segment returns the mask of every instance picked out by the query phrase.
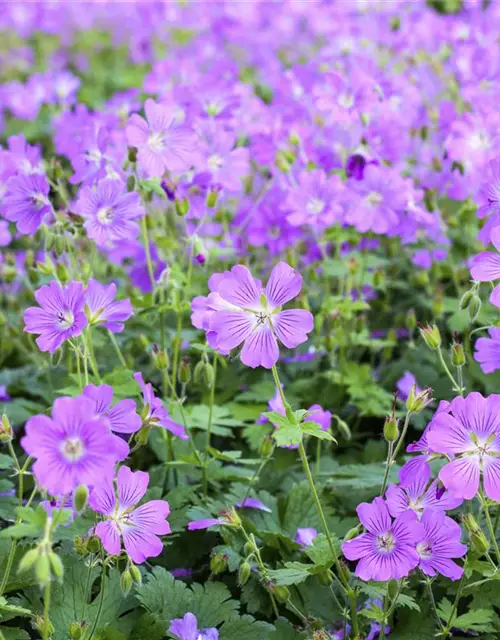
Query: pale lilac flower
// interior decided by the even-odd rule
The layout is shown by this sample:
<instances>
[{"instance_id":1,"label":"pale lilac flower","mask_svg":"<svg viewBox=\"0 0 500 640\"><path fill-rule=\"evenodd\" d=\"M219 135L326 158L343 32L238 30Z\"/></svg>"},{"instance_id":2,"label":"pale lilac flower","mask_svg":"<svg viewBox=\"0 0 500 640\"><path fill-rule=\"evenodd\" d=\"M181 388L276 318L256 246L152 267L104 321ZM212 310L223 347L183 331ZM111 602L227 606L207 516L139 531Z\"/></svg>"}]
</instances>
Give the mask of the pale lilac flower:
<instances>
[{"instance_id":1,"label":"pale lilac flower","mask_svg":"<svg viewBox=\"0 0 500 640\"><path fill-rule=\"evenodd\" d=\"M243 179L250 173L250 165L249 152L247 148L239 147L235 147L236 139L233 133L218 128L206 143L203 153L205 159L203 164L203 168L211 177L213 184L225 189L230 192L239 193L243 192Z\"/></svg>"},{"instance_id":2,"label":"pale lilac flower","mask_svg":"<svg viewBox=\"0 0 500 640\"><path fill-rule=\"evenodd\" d=\"M450 518L445 515L444 511L437 511L433 509L425 509L421 520L424 530L423 534L417 544L416 549L420 559L419 568L427 575L432 577L439 573L454 581L461 579L464 569L458 565L451 559L463 557L467 552L467 546L460 542L461 532L460 526Z\"/></svg>"},{"instance_id":3,"label":"pale lilac flower","mask_svg":"<svg viewBox=\"0 0 500 640\"><path fill-rule=\"evenodd\" d=\"M7 192L4 198L1 213L8 220L16 223L18 231L23 234L32 234L36 232L47 216L53 214L53 209L48 196L50 188L49 184L44 176L36 174L20 175L10 177L6 184Z\"/></svg>"},{"instance_id":4,"label":"pale lilac flower","mask_svg":"<svg viewBox=\"0 0 500 640\"><path fill-rule=\"evenodd\" d=\"M133 315L133 308L129 299L119 300L115 301L117 288L115 283L104 285L91 278L88 282L85 292L85 303L88 320L90 325L101 325L114 333L119 333L123 331L124 327L123 323Z\"/></svg>"},{"instance_id":5,"label":"pale lilac flower","mask_svg":"<svg viewBox=\"0 0 500 640\"><path fill-rule=\"evenodd\" d=\"M9 230L9 226L7 221L0 219L0 247L8 246L12 240L12 236Z\"/></svg>"},{"instance_id":6,"label":"pale lilac flower","mask_svg":"<svg viewBox=\"0 0 500 640\"><path fill-rule=\"evenodd\" d=\"M323 409L319 404L315 404L308 408L308 412L303 422L306 423L315 423L321 425L321 430L325 431L329 430L331 425L332 415L330 411Z\"/></svg>"},{"instance_id":7,"label":"pale lilac flower","mask_svg":"<svg viewBox=\"0 0 500 640\"><path fill-rule=\"evenodd\" d=\"M42 286L33 294L40 307L30 307L25 310L24 315L25 326L24 331L29 333L40 334L36 341L41 351L48 351L53 354L64 341L80 335L88 323L84 310L85 301L83 284L79 282L72 282L63 287L57 281L53 281L48 285Z\"/></svg>"},{"instance_id":8,"label":"pale lilac flower","mask_svg":"<svg viewBox=\"0 0 500 640\"><path fill-rule=\"evenodd\" d=\"M147 416L143 416L143 421L151 426L161 426L180 438L187 441L188 437L183 426L176 423L169 417L168 412L164 407L161 399L156 397L151 383L145 383L141 372L134 373L134 378L138 384L143 394L143 398L144 406L148 408Z\"/></svg>"},{"instance_id":9,"label":"pale lilac flower","mask_svg":"<svg viewBox=\"0 0 500 640\"><path fill-rule=\"evenodd\" d=\"M415 393L418 394L422 392L422 389L417 384L415 376L410 372L406 371L402 377L397 381L396 385L398 392L400 398L404 401L407 399L413 386L415 385Z\"/></svg>"},{"instance_id":10,"label":"pale lilac flower","mask_svg":"<svg viewBox=\"0 0 500 640\"><path fill-rule=\"evenodd\" d=\"M474 356L475 360L479 362L483 373L488 374L492 373L500 368L500 327L493 327L488 330L490 338L483 337L478 339L475 344L475 351Z\"/></svg>"},{"instance_id":11,"label":"pale lilac flower","mask_svg":"<svg viewBox=\"0 0 500 640\"><path fill-rule=\"evenodd\" d=\"M25 429L26 434L21 440L21 444L26 453L35 459L33 470L38 483L52 495L63 495L73 491L78 485L95 485L112 479L116 462L122 458L123 450L117 437L110 432L109 423L106 418L96 416L93 403L85 397L78 398L59 398L54 401L51 418L45 415L36 415L27 421Z\"/></svg>"},{"instance_id":12,"label":"pale lilac flower","mask_svg":"<svg viewBox=\"0 0 500 640\"><path fill-rule=\"evenodd\" d=\"M451 510L456 508L462 504L463 499L453 494L452 492L444 490L440 487L438 480L433 481L429 486L422 476L417 476L414 482L405 487L393 484L387 490L385 498L391 516L396 517L410 510L415 512L419 518L429 508L442 511Z\"/></svg>"},{"instance_id":13,"label":"pale lilac flower","mask_svg":"<svg viewBox=\"0 0 500 640\"><path fill-rule=\"evenodd\" d=\"M119 180L106 179L100 181L95 188L84 187L80 190L78 200L75 206L75 211L85 219L84 225L89 237L93 239L99 247L108 247L122 241L135 239L139 233L139 226L136 221L145 214L139 194L135 192L128 192L125 185Z\"/></svg>"},{"instance_id":14,"label":"pale lilac flower","mask_svg":"<svg viewBox=\"0 0 500 640\"><path fill-rule=\"evenodd\" d=\"M298 528L295 536L294 540L297 544L301 545L302 549L303 549L312 544L314 540L318 534L317 530L314 528L305 527L307 528Z\"/></svg>"},{"instance_id":15,"label":"pale lilac flower","mask_svg":"<svg viewBox=\"0 0 500 640\"><path fill-rule=\"evenodd\" d=\"M172 619L168 632L179 640L218 640L219 636L218 630L215 628L208 628L201 630L198 629L198 625L196 617L191 613L187 612L183 618Z\"/></svg>"},{"instance_id":16,"label":"pale lilac flower","mask_svg":"<svg viewBox=\"0 0 500 640\"><path fill-rule=\"evenodd\" d=\"M120 400L112 406L113 398L113 389L110 385L102 384L98 386L94 385L87 385L83 390L83 396L87 398L93 403L94 411L97 416L103 416L108 419L111 430L117 433L128 434L134 433L139 430L142 424L141 418L136 411L136 404L133 400L127 399Z\"/></svg>"},{"instance_id":17,"label":"pale lilac flower","mask_svg":"<svg viewBox=\"0 0 500 640\"><path fill-rule=\"evenodd\" d=\"M238 508L245 508L254 509L262 511L271 513L273 511L268 507L261 501L255 498L248 497L234 505Z\"/></svg>"},{"instance_id":18,"label":"pale lilac flower","mask_svg":"<svg viewBox=\"0 0 500 640\"><path fill-rule=\"evenodd\" d=\"M478 493L481 476L487 498L500 502L500 395L496 394L485 397L474 391L465 398L457 397L450 404L450 413L441 412L432 419L432 428L426 437L433 451L453 457L452 461L448 463L440 470L439 477L445 487L464 499L471 499Z\"/></svg>"},{"instance_id":19,"label":"pale lilac flower","mask_svg":"<svg viewBox=\"0 0 500 640\"><path fill-rule=\"evenodd\" d=\"M187 527L189 531L202 530L210 528L214 526L225 525L229 524L228 518L223 517L218 518L212 518L200 519L189 522Z\"/></svg>"},{"instance_id":20,"label":"pale lilac flower","mask_svg":"<svg viewBox=\"0 0 500 640\"><path fill-rule=\"evenodd\" d=\"M492 282L500 279L500 253L484 252L475 256L470 263L470 271L473 278L481 282ZM496 284L490 295L490 301L495 307L500 307L500 284ZM500 251L500 227L495 227L491 233L491 241L497 251Z\"/></svg>"},{"instance_id":21,"label":"pale lilac flower","mask_svg":"<svg viewBox=\"0 0 500 640\"><path fill-rule=\"evenodd\" d=\"M152 177L161 177L166 171L183 172L191 167L196 157L196 140L193 131L176 121L176 111L173 105L159 104L149 98L145 103L145 110L147 122L137 114L131 115L126 128L127 140L129 145L138 149L137 158L139 165L146 175Z\"/></svg>"},{"instance_id":22,"label":"pale lilac flower","mask_svg":"<svg viewBox=\"0 0 500 640\"><path fill-rule=\"evenodd\" d=\"M242 265L235 266L229 274L225 274L218 286L218 293L222 299L237 307L237 311L228 310L214 311L209 320L209 330L215 334L214 341L216 348L227 351L237 347L243 343L240 359L244 364L253 368L260 366L271 369L279 357L278 339L288 348L294 348L308 339L307 335L313 328L313 316L308 310L296 309L282 311L281 307L299 294L302 284L302 276L287 264L282 262L274 267L265 289L260 282L254 279L248 269Z\"/></svg>"},{"instance_id":23,"label":"pale lilac flower","mask_svg":"<svg viewBox=\"0 0 500 640\"><path fill-rule=\"evenodd\" d=\"M416 514L410 511L401 515L392 522L387 506L381 497L374 499L373 503L362 503L357 508L358 517L368 532L343 543L342 550L347 560L359 560L355 572L356 576L363 580L386 581L392 579L400 579L407 576L418 564L420 559L416 549L417 542L423 539L423 527L417 520Z\"/></svg>"},{"instance_id":24,"label":"pale lilac flower","mask_svg":"<svg viewBox=\"0 0 500 640\"><path fill-rule=\"evenodd\" d=\"M299 175L297 186L290 189L287 200L287 204L291 212L287 217L288 222L293 226L308 225L314 228L325 228L341 220L343 209L341 203L344 187L339 175L327 176L321 169L308 172L304 172Z\"/></svg>"},{"instance_id":25,"label":"pale lilac flower","mask_svg":"<svg viewBox=\"0 0 500 640\"><path fill-rule=\"evenodd\" d=\"M116 479L116 492L112 481L101 484L92 491L89 500L89 504L93 510L107 517L95 526L95 534L100 538L104 548L109 553L116 556L120 555L122 537L126 553L135 564L142 564L150 557L155 557L161 554L163 547L162 542L158 536L168 534L172 531L166 519L170 512L169 503L163 500L151 500L136 508L137 503L144 497L149 483L149 474L142 471L133 472L127 467L123 466L119 469Z\"/></svg>"}]
</instances>

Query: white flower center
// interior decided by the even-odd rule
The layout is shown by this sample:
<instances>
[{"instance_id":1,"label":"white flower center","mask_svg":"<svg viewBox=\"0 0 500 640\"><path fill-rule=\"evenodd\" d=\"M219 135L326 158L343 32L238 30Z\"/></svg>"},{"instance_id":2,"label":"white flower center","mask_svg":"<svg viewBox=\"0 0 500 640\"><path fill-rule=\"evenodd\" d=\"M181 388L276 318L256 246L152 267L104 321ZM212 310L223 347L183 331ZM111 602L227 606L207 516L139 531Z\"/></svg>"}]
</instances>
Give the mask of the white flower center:
<instances>
[{"instance_id":1,"label":"white flower center","mask_svg":"<svg viewBox=\"0 0 500 640\"><path fill-rule=\"evenodd\" d=\"M421 558L426 559L432 557L432 546L430 542L429 541L426 541L418 543L416 548L417 552Z\"/></svg>"},{"instance_id":2,"label":"white flower center","mask_svg":"<svg viewBox=\"0 0 500 640\"><path fill-rule=\"evenodd\" d=\"M377 550L383 553L388 553L392 552L396 545L394 538L390 531L385 533L377 536L376 540L376 544Z\"/></svg>"},{"instance_id":3,"label":"white flower center","mask_svg":"<svg viewBox=\"0 0 500 640\"><path fill-rule=\"evenodd\" d=\"M313 198L315 197L309 199L306 205L306 211L310 214L314 215L318 215L323 212L325 206L325 202L319 198Z\"/></svg>"},{"instance_id":4,"label":"white flower center","mask_svg":"<svg viewBox=\"0 0 500 640\"><path fill-rule=\"evenodd\" d=\"M31 198L32 201L35 206L39 209L43 208L47 203L47 198L41 194L37 193L39 194L34 194Z\"/></svg>"},{"instance_id":5,"label":"white flower center","mask_svg":"<svg viewBox=\"0 0 500 640\"><path fill-rule=\"evenodd\" d=\"M164 148L165 144L164 138L162 133L154 133L149 136L148 141L148 145L152 151L157 153L161 152Z\"/></svg>"},{"instance_id":6,"label":"white flower center","mask_svg":"<svg viewBox=\"0 0 500 640\"><path fill-rule=\"evenodd\" d=\"M208 166L211 170L216 171L220 169L221 169L224 164L224 160L221 156L217 154L213 154L208 158L207 163Z\"/></svg>"},{"instance_id":7,"label":"white flower center","mask_svg":"<svg viewBox=\"0 0 500 640\"><path fill-rule=\"evenodd\" d=\"M111 207L102 207L98 209L96 216L100 223L105 224L105 225L110 224L113 220L114 216L113 215L113 211Z\"/></svg>"},{"instance_id":8,"label":"white flower center","mask_svg":"<svg viewBox=\"0 0 500 640\"><path fill-rule=\"evenodd\" d=\"M371 206L376 206L380 205L383 201L382 195L380 193L376 192L371 192L366 196L366 200Z\"/></svg>"},{"instance_id":9,"label":"white flower center","mask_svg":"<svg viewBox=\"0 0 500 640\"><path fill-rule=\"evenodd\" d=\"M61 448L61 452L66 459L72 462L78 461L85 453L85 449L84 445L82 441L79 437L72 437L74 438L69 438L62 443Z\"/></svg>"},{"instance_id":10,"label":"white flower center","mask_svg":"<svg viewBox=\"0 0 500 640\"><path fill-rule=\"evenodd\" d=\"M72 327L74 323L74 315L72 311L68 310L57 314L57 318L60 326L62 329L68 329Z\"/></svg>"},{"instance_id":11,"label":"white flower center","mask_svg":"<svg viewBox=\"0 0 500 640\"><path fill-rule=\"evenodd\" d=\"M340 106L346 109L350 109L354 104L354 96L350 93L346 92L342 92L338 97L337 101L339 105Z\"/></svg>"},{"instance_id":12,"label":"white flower center","mask_svg":"<svg viewBox=\"0 0 500 640\"><path fill-rule=\"evenodd\" d=\"M469 137L469 147L474 150L479 150L488 149L490 146L490 140L488 135L483 131L477 131Z\"/></svg>"}]
</instances>

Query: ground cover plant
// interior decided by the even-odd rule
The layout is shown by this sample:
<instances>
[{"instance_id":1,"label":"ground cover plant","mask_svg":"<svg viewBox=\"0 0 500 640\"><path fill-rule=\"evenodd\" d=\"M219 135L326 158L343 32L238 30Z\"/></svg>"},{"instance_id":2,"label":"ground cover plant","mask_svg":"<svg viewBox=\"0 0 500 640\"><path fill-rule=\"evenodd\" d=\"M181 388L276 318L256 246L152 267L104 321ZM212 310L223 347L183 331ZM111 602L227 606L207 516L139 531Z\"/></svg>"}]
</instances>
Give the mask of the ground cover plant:
<instances>
[{"instance_id":1,"label":"ground cover plant","mask_svg":"<svg viewBox=\"0 0 500 640\"><path fill-rule=\"evenodd\" d=\"M9 2L0 4L0 640L111 640L330 640L390 637L395 640L465 637L499 638L500 518L500 287L500 96L499 3L473 0L435 2L379 1L171 2Z\"/></svg>"}]
</instances>

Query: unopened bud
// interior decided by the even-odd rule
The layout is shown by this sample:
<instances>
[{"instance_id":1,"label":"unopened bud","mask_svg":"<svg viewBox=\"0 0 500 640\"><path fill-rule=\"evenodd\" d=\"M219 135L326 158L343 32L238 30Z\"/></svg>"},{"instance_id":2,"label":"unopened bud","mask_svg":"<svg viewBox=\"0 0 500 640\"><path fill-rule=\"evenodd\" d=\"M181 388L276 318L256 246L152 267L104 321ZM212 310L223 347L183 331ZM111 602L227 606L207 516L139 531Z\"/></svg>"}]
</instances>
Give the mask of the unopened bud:
<instances>
[{"instance_id":1,"label":"unopened bud","mask_svg":"<svg viewBox=\"0 0 500 640\"><path fill-rule=\"evenodd\" d=\"M0 442L7 442L12 440L13 436L13 430L8 417L5 413L2 416L0 426Z\"/></svg>"},{"instance_id":2,"label":"unopened bud","mask_svg":"<svg viewBox=\"0 0 500 640\"><path fill-rule=\"evenodd\" d=\"M40 554L36 560L35 565L35 573L36 579L40 586L44 586L50 579L51 576L50 563L48 556L45 554Z\"/></svg>"},{"instance_id":3,"label":"unopened bud","mask_svg":"<svg viewBox=\"0 0 500 640\"><path fill-rule=\"evenodd\" d=\"M228 556L224 554L220 553L216 553L211 557L210 562L210 569L214 575L218 575L222 573L227 570L228 564Z\"/></svg>"},{"instance_id":4,"label":"unopened bud","mask_svg":"<svg viewBox=\"0 0 500 640\"><path fill-rule=\"evenodd\" d=\"M69 626L68 633L71 640L81 640L83 636L86 625L85 623L81 623L74 621Z\"/></svg>"},{"instance_id":5,"label":"unopened bud","mask_svg":"<svg viewBox=\"0 0 500 640\"><path fill-rule=\"evenodd\" d=\"M274 585L272 588L272 592L279 603L285 603L288 601L290 594L289 590L286 586L282 585Z\"/></svg>"},{"instance_id":6,"label":"unopened bud","mask_svg":"<svg viewBox=\"0 0 500 640\"><path fill-rule=\"evenodd\" d=\"M49 619L48 623L45 626L45 620L43 616L37 615L34 620L34 625L37 631L41 634L45 632L46 627L48 631L48 637L52 639L55 629Z\"/></svg>"},{"instance_id":7,"label":"unopened bud","mask_svg":"<svg viewBox=\"0 0 500 640\"><path fill-rule=\"evenodd\" d=\"M245 561L240 565L238 575L238 582L240 586L242 586L246 584L250 576L251 572L251 567L249 563Z\"/></svg>"},{"instance_id":8,"label":"unopened bud","mask_svg":"<svg viewBox=\"0 0 500 640\"><path fill-rule=\"evenodd\" d=\"M451 346L451 360L452 364L456 367L461 367L466 363L464 350L462 344L458 342L454 342Z\"/></svg>"},{"instance_id":9,"label":"unopened bud","mask_svg":"<svg viewBox=\"0 0 500 640\"><path fill-rule=\"evenodd\" d=\"M135 435L135 439L138 444L142 446L146 445L148 441L150 429L146 426L147 427L142 427Z\"/></svg>"},{"instance_id":10,"label":"unopened bud","mask_svg":"<svg viewBox=\"0 0 500 640\"><path fill-rule=\"evenodd\" d=\"M50 257L51 256L46 255L45 260L45 262L40 262L39 260L36 264L38 270L44 275L52 275L54 272L54 264Z\"/></svg>"},{"instance_id":11,"label":"unopened bud","mask_svg":"<svg viewBox=\"0 0 500 640\"><path fill-rule=\"evenodd\" d=\"M341 435L346 441L350 441L352 437L351 429L350 428L348 424L337 416L335 416L337 426L338 430Z\"/></svg>"},{"instance_id":12,"label":"unopened bud","mask_svg":"<svg viewBox=\"0 0 500 640\"><path fill-rule=\"evenodd\" d=\"M64 566L59 556L50 550L49 555L50 564L52 571L53 575L58 578L62 578L64 573Z\"/></svg>"},{"instance_id":13,"label":"unopened bud","mask_svg":"<svg viewBox=\"0 0 500 640\"><path fill-rule=\"evenodd\" d=\"M86 485L79 485L74 492L73 497L73 506L75 510L80 513L86 508L88 500L89 494L88 489Z\"/></svg>"},{"instance_id":14,"label":"unopened bud","mask_svg":"<svg viewBox=\"0 0 500 640\"><path fill-rule=\"evenodd\" d=\"M20 562L18 568L18 573L21 573L30 569L34 565L37 560L39 556L39 552L38 548L29 550L25 553Z\"/></svg>"},{"instance_id":15,"label":"unopened bud","mask_svg":"<svg viewBox=\"0 0 500 640\"><path fill-rule=\"evenodd\" d=\"M412 332L416 329L417 323L415 311L411 308L406 315L406 328L411 332Z\"/></svg>"},{"instance_id":16,"label":"unopened bud","mask_svg":"<svg viewBox=\"0 0 500 640\"><path fill-rule=\"evenodd\" d=\"M54 246L55 242L55 235L52 231L48 231L46 235L45 242L45 251L47 252L51 251Z\"/></svg>"},{"instance_id":17,"label":"unopened bud","mask_svg":"<svg viewBox=\"0 0 500 640\"><path fill-rule=\"evenodd\" d=\"M470 290L466 292L465 292L462 297L460 301L459 306L461 310L464 310L468 308L474 296L474 292Z\"/></svg>"},{"instance_id":18,"label":"unopened bud","mask_svg":"<svg viewBox=\"0 0 500 640\"><path fill-rule=\"evenodd\" d=\"M357 526L352 528L348 531L344 537L343 541L345 542L350 540L360 535L361 527L361 525L357 525Z\"/></svg>"},{"instance_id":19,"label":"unopened bud","mask_svg":"<svg viewBox=\"0 0 500 640\"><path fill-rule=\"evenodd\" d=\"M96 536L92 534L87 540L86 544L87 550L91 553L95 554L98 553L101 547L100 539Z\"/></svg>"},{"instance_id":20,"label":"unopened bud","mask_svg":"<svg viewBox=\"0 0 500 640\"><path fill-rule=\"evenodd\" d=\"M127 191L130 192L134 191L136 187L136 180L134 175L130 175L127 179Z\"/></svg>"},{"instance_id":21,"label":"unopened bud","mask_svg":"<svg viewBox=\"0 0 500 640\"><path fill-rule=\"evenodd\" d=\"M141 585L142 583L142 576L140 571L137 566L132 564L129 568L130 574L132 579L135 584Z\"/></svg>"},{"instance_id":22,"label":"unopened bud","mask_svg":"<svg viewBox=\"0 0 500 640\"><path fill-rule=\"evenodd\" d=\"M74 548L75 552L79 555L86 556L89 552L87 548L87 540L85 539L81 536L76 536L74 540Z\"/></svg>"},{"instance_id":23,"label":"unopened bud","mask_svg":"<svg viewBox=\"0 0 500 640\"><path fill-rule=\"evenodd\" d=\"M120 587L122 592L124 596L128 595L131 589L133 582L132 577L130 572L127 568L121 575L120 580Z\"/></svg>"},{"instance_id":24,"label":"unopened bud","mask_svg":"<svg viewBox=\"0 0 500 640\"><path fill-rule=\"evenodd\" d=\"M319 581L321 585L325 586L329 586L333 581L334 576L333 575L333 571L332 573L331 569L327 569L317 574L317 576Z\"/></svg>"},{"instance_id":25,"label":"unopened bud","mask_svg":"<svg viewBox=\"0 0 500 640\"><path fill-rule=\"evenodd\" d=\"M205 363L202 359L196 365L193 372L193 376L194 382L199 383L201 380L204 373Z\"/></svg>"},{"instance_id":26,"label":"unopened bud","mask_svg":"<svg viewBox=\"0 0 500 640\"><path fill-rule=\"evenodd\" d=\"M473 297L469 304L468 309L468 313L470 322L474 322L479 314L481 309L481 300L478 295L473 295Z\"/></svg>"},{"instance_id":27,"label":"unopened bud","mask_svg":"<svg viewBox=\"0 0 500 640\"><path fill-rule=\"evenodd\" d=\"M394 415L391 415L386 418L383 431L385 440L388 442L394 442L399 436L398 421Z\"/></svg>"},{"instance_id":28,"label":"unopened bud","mask_svg":"<svg viewBox=\"0 0 500 640\"><path fill-rule=\"evenodd\" d=\"M373 283L375 288L379 288L383 285L384 281L384 274L382 270L378 269L374 274L373 279Z\"/></svg>"},{"instance_id":29,"label":"unopened bud","mask_svg":"<svg viewBox=\"0 0 500 640\"><path fill-rule=\"evenodd\" d=\"M186 384L190 382L191 376L191 369L190 365L189 360L185 358L181 362L179 368L178 379L181 384Z\"/></svg>"},{"instance_id":30,"label":"unopened bud","mask_svg":"<svg viewBox=\"0 0 500 640\"><path fill-rule=\"evenodd\" d=\"M430 388L426 388L425 390L417 392L417 388L414 383L411 388L406 401L406 407L409 412L414 413L418 413L431 403L433 399L432 396L432 391Z\"/></svg>"},{"instance_id":31,"label":"unopened bud","mask_svg":"<svg viewBox=\"0 0 500 640\"><path fill-rule=\"evenodd\" d=\"M137 149L134 147L129 147L128 152L128 159L130 163L135 163L137 160Z\"/></svg>"},{"instance_id":32,"label":"unopened bud","mask_svg":"<svg viewBox=\"0 0 500 640\"><path fill-rule=\"evenodd\" d=\"M39 283L39 274L35 267L30 266L27 268L27 272L28 278L31 284L36 285Z\"/></svg>"},{"instance_id":33,"label":"unopened bud","mask_svg":"<svg viewBox=\"0 0 500 640\"><path fill-rule=\"evenodd\" d=\"M168 354L165 350L161 349L153 350L153 358L156 365L160 370L167 370L169 367L169 359Z\"/></svg>"},{"instance_id":34,"label":"unopened bud","mask_svg":"<svg viewBox=\"0 0 500 640\"><path fill-rule=\"evenodd\" d=\"M487 552L490 547L490 543L483 532L479 530L474 533L471 533L470 536L471 545L475 551L481 554Z\"/></svg>"},{"instance_id":35,"label":"unopened bud","mask_svg":"<svg viewBox=\"0 0 500 640\"><path fill-rule=\"evenodd\" d=\"M260 456L264 458L268 458L272 455L274 448L273 440L269 434L267 434L262 441L260 445L259 450Z\"/></svg>"},{"instance_id":36,"label":"unopened bud","mask_svg":"<svg viewBox=\"0 0 500 640\"><path fill-rule=\"evenodd\" d=\"M254 547L252 543L248 541L247 541L244 546L243 551L246 556L248 556L254 552Z\"/></svg>"},{"instance_id":37,"label":"unopened bud","mask_svg":"<svg viewBox=\"0 0 500 640\"><path fill-rule=\"evenodd\" d=\"M388 594L390 599L393 600L395 599L399 591L399 588L398 581L394 579L391 579L388 584Z\"/></svg>"},{"instance_id":38,"label":"unopened bud","mask_svg":"<svg viewBox=\"0 0 500 640\"><path fill-rule=\"evenodd\" d=\"M214 384L215 376L214 370L213 366L209 363L207 362L204 369L204 376L207 386L210 387Z\"/></svg>"},{"instance_id":39,"label":"unopened bud","mask_svg":"<svg viewBox=\"0 0 500 640\"><path fill-rule=\"evenodd\" d=\"M189 202L187 198L183 198L182 200L176 199L175 201L175 205L176 213L180 216L185 216L189 211Z\"/></svg>"},{"instance_id":40,"label":"unopened bud","mask_svg":"<svg viewBox=\"0 0 500 640\"><path fill-rule=\"evenodd\" d=\"M435 325L430 325L429 324L420 327L420 332L427 346L432 350L437 350L441 345L441 336L438 327Z\"/></svg>"},{"instance_id":41,"label":"unopened bud","mask_svg":"<svg viewBox=\"0 0 500 640\"><path fill-rule=\"evenodd\" d=\"M227 518L229 524L234 525L232 526L239 527L241 524L241 519L235 509L230 509L230 510L224 513L225 518Z\"/></svg>"},{"instance_id":42,"label":"unopened bud","mask_svg":"<svg viewBox=\"0 0 500 640\"><path fill-rule=\"evenodd\" d=\"M466 529L469 533L474 533L480 531L480 528L475 518L474 517L471 513L463 514L462 521Z\"/></svg>"},{"instance_id":43,"label":"unopened bud","mask_svg":"<svg viewBox=\"0 0 500 640\"><path fill-rule=\"evenodd\" d=\"M60 281L62 285L66 285L69 282L70 278L69 273L66 267L63 263L59 262L56 266L56 275L59 281Z\"/></svg>"},{"instance_id":44,"label":"unopened bud","mask_svg":"<svg viewBox=\"0 0 500 640\"><path fill-rule=\"evenodd\" d=\"M209 208L214 208L216 205L218 198L218 191L214 190L211 190L208 194L206 200L206 206Z\"/></svg>"}]
</instances>

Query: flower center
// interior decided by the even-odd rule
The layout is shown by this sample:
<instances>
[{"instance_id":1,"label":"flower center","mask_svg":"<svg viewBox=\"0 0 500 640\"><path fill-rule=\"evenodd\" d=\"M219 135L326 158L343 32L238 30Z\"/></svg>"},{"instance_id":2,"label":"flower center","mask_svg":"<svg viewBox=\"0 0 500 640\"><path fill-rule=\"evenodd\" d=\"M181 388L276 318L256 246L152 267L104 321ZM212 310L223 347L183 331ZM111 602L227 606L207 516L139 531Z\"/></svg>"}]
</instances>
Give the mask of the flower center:
<instances>
[{"instance_id":1,"label":"flower center","mask_svg":"<svg viewBox=\"0 0 500 640\"><path fill-rule=\"evenodd\" d=\"M148 141L148 145L151 150L158 153L162 151L165 145L164 139L162 133L154 133L149 136Z\"/></svg>"},{"instance_id":2,"label":"flower center","mask_svg":"<svg viewBox=\"0 0 500 640\"><path fill-rule=\"evenodd\" d=\"M488 135L484 131L479 131L470 136L469 140L469 144L470 148L474 150L487 149L490 147L490 140Z\"/></svg>"},{"instance_id":3,"label":"flower center","mask_svg":"<svg viewBox=\"0 0 500 640\"><path fill-rule=\"evenodd\" d=\"M377 536L376 543L377 550L383 553L388 553L392 552L396 545L394 538L390 531L385 533Z\"/></svg>"},{"instance_id":4,"label":"flower center","mask_svg":"<svg viewBox=\"0 0 500 640\"><path fill-rule=\"evenodd\" d=\"M223 158L219 155L218 154L214 154L209 157L207 162L208 166L211 170L216 171L222 168L224 162Z\"/></svg>"},{"instance_id":5,"label":"flower center","mask_svg":"<svg viewBox=\"0 0 500 640\"><path fill-rule=\"evenodd\" d=\"M371 192L366 196L366 200L370 205L375 206L377 206L381 204L383 200L383 199L380 193L376 192Z\"/></svg>"},{"instance_id":6,"label":"flower center","mask_svg":"<svg viewBox=\"0 0 500 640\"><path fill-rule=\"evenodd\" d=\"M47 205L47 199L41 194L33 194L31 198L33 205L40 209Z\"/></svg>"},{"instance_id":7,"label":"flower center","mask_svg":"<svg viewBox=\"0 0 500 640\"><path fill-rule=\"evenodd\" d=\"M423 511L423 507L421 503L421 499L420 497L415 500L412 500L408 498L408 508L412 510L418 514L421 514Z\"/></svg>"},{"instance_id":8,"label":"flower center","mask_svg":"<svg viewBox=\"0 0 500 640\"><path fill-rule=\"evenodd\" d=\"M354 103L354 96L350 93L346 92L342 92L338 97L338 101L337 99L338 105L346 109L349 109L353 107Z\"/></svg>"},{"instance_id":9,"label":"flower center","mask_svg":"<svg viewBox=\"0 0 500 640\"><path fill-rule=\"evenodd\" d=\"M265 325L269 318L267 313L263 311L260 311L256 313L256 317L257 327L261 327Z\"/></svg>"},{"instance_id":10,"label":"flower center","mask_svg":"<svg viewBox=\"0 0 500 640\"><path fill-rule=\"evenodd\" d=\"M69 438L63 442L61 447L61 451L65 458L70 461L73 462L77 461L84 455L85 451L84 445L82 441L79 437L72 437L74 438Z\"/></svg>"},{"instance_id":11,"label":"flower center","mask_svg":"<svg viewBox=\"0 0 500 640\"><path fill-rule=\"evenodd\" d=\"M111 207L102 207L98 209L96 216L99 221L103 224L110 224L113 220L113 211Z\"/></svg>"},{"instance_id":12,"label":"flower center","mask_svg":"<svg viewBox=\"0 0 500 640\"><path fill-rule=\"evenodd\" d=\"M315 215L319 215L324 210L325 206L324 201L319 198L312 198L307 201L306 207L306 211L310 214Z\"/></svg>"},{"instance_id":13,"label":"flower center","mask_svg":"<svg viewBox=\"0 0 500 640\"><path fill-rule=\"evenodd\" d=\"M417 544L416 550L420 557L426 559L432 557L432 546L430 542L429 541L425 541Z\"/></svg>"},{"instance_id":14,"label":"flower center","mask_svg":"<svg viewBox=\"0 0 500 640\"><path fill-rule=\"evenodd\" d=\"M74 323L74 314L69 310L62 312L57 313L57 319L61 328L68 329L72 327Z\"/></svg>"}]
</instances>

